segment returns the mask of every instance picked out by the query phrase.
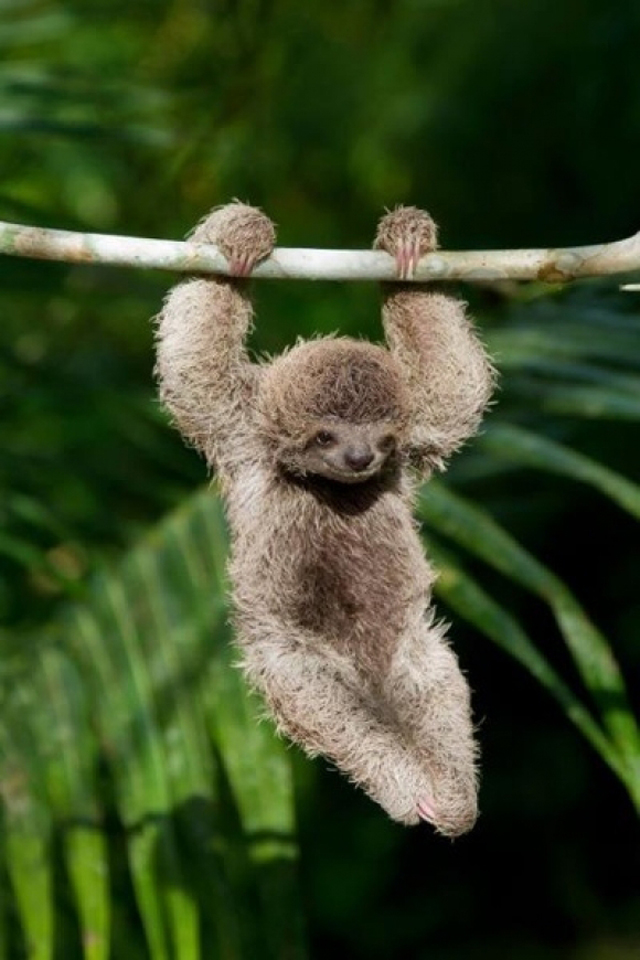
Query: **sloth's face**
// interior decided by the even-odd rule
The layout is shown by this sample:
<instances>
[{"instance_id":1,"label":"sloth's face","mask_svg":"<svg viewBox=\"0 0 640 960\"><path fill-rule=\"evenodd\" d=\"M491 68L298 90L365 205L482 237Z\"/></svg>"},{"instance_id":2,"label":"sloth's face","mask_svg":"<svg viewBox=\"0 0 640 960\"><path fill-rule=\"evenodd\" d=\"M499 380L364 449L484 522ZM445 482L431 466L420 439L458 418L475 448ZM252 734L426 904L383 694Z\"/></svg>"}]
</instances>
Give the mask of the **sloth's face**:
<instances>
[{"instance_id":1,"label":"sloth's face","mask_svg":"<svg viewBox=\"0 0 640 960\"><path fill-rule=\"evenodd\" d=\"M295 452L296 469L303 474L321 476L340 482L350 484L362 483L378 473L397 451L397 432L393 423L387 422L352 424L336 420L328 420L316 424L303 447Z\"/></svg>"}]
</instances>

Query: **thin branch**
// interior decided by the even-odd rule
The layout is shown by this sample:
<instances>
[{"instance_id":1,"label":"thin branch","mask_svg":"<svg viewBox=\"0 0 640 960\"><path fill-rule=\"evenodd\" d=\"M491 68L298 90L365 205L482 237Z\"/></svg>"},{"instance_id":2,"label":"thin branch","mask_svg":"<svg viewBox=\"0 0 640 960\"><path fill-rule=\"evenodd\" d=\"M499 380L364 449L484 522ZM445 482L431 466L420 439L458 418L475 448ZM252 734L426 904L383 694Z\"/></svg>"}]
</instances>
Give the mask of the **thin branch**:
<instances>
[{"instance_id":1,"label":"thin branch","mask_svg":"<svg viewBox=\"0 0 640 960\"><path fill-rule=\"evenodd\" d=\"M476 251L456 252L441 251L422 257L413 280L418 281L441 280L490 281L504 279L561 282L579 278L625 273L640 269L640 232L626 239L605 244L559 249ZM190 274L228 274L227 262L214 246L182 242L100 234L87 234L0 222L0 253L13 256L88 264L99 264L167 270ZM394 259L386 253L370 251L277 248L269 258L257 266L253 273L254 277L320 280L363 280L392 281L396 279Z\"/></svg>"}]
</instances>

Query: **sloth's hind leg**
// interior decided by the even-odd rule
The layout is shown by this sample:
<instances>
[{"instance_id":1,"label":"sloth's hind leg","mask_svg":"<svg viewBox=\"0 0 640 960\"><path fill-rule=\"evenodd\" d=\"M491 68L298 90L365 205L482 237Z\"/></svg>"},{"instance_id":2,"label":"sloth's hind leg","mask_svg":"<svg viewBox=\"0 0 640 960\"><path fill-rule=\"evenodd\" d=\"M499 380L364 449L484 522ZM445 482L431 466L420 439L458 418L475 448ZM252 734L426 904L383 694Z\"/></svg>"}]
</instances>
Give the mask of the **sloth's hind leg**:
<instances>
[{"instance_id":1,"label":"sloth's hind leg","mask_svg":"<svg viewBox=\"0 0 640 960\"><path fill-rule=\"evenodd\" d=\"M443 835L454 836L470 830L477 817L477 749L473 735L469 687L461 672L455 655L444 638L444 628L427 615L415 622L402 639L394 656L385 685L385 695L428 778L430 786L417 805L418 815L432 823Z\"/></svg>"},{"instance_id":2,"label":"sloth's hind leg","mask_svg":"<svg viewBox=\"0 0 640 960\"><path fill-rule=\"evenodd\" d=\"M298 642L289 635L286 640L273 635L243 643L243 666L248 679L263 696L275 719L279 730L313 755L323 755L331 760L356 783L395 820L408 824L419 823L418 802L429 786L423 767L404 743L399 731L384 723L372 705L364 698L351 663L331 652L324 654L304 641Z\"/></svg>"}]
</instances>

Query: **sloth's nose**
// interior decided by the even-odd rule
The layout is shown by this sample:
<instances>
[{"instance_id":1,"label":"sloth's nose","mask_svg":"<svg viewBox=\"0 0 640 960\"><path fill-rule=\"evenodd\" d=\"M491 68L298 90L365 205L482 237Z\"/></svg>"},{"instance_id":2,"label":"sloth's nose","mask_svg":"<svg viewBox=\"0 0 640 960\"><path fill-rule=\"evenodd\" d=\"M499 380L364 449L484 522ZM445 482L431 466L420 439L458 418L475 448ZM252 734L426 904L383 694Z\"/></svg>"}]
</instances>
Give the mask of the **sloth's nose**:
<instances>
[{"instance_id":1,"label":"sloth's nose","mask_svg":"<svg viewBox=\"0 0 640 960\"><path fill-rule=\"evenodd\" d=\"M374 458L373 452L367 447L354 447L348 449L344 455L344 459L347 466L354 471L358 472L366 469L372 462Z\"/></svg>"}]
</instances>

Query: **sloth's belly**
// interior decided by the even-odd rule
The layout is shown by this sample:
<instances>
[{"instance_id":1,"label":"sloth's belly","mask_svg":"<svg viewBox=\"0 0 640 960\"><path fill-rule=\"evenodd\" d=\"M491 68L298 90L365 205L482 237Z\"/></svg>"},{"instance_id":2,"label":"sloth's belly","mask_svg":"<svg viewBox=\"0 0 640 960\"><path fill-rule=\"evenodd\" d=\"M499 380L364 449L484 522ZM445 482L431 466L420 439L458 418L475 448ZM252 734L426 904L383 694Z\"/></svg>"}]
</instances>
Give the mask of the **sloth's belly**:
<instances>
[{"instance_id":1,"label":"sloth's belly","mask_svg":"<svg viewBox=\"0 0 640 960\"><path fill-rule=\"evenodd\" d=\"M329 542L313 545L292 571L296 580L291 613L297 625L333 638L337 642L351 637L368 635L371 639L382 630L385 634L401 631L410 594L410 573L395 550L393 556L378 555L372 544L369 553L363 545Z\"/></svg>"},{"instance_id":2,"label":"sloth's belly","mask_svg":"<svg viewBox=\"0 0 640 960\"><path fill-rule=\"evenodd\" d=\"M253 522L246 523L247 510L237 512L245 522L235 527L233 558L231 568L238 624L255 636L263 616L297 637L331 645L366 665L384 666L410 619L427 606L433 575L427 563L406 502L398 493L385 493L364 511L340 514L302 491L290 491L283 496L282 488L272 498L267 484Z\"/></svg>"},{"instance_id":3,"label":"sloth's belly","mask_svg":"<svg viewBox=\"0 0 640 960\"><path fill-rule=\"evenodd\" d=\"M378 663L381 668L395 648L410 615L427 604L433 575L427 564L408 509L399 498L390 498L360 516L339 517L303 503L286 514L282 523L254 543L251 565L266 588L264 603L272 612L295 630L356 656L364 664Z\"/></svg>"}]
</instances>

